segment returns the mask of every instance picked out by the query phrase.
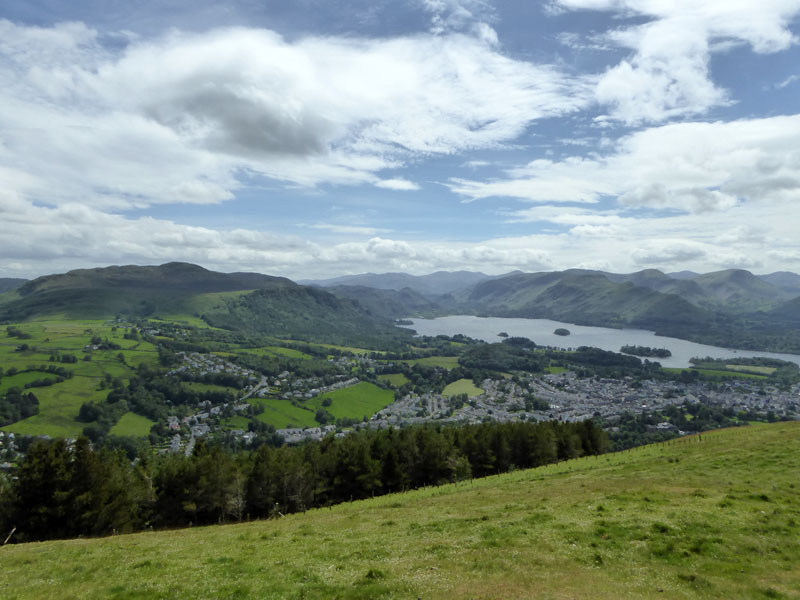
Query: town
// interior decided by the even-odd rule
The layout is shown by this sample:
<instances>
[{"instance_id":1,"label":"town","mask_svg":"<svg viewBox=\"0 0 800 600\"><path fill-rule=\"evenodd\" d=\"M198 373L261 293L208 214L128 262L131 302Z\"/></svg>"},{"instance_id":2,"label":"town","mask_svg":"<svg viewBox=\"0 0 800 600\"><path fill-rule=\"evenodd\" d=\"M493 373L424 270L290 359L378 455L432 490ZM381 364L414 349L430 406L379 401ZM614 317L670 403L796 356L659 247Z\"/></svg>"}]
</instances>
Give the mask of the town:
<instances>
[{"instance_id":1,"label":"town","mask_svg":"<svg viewBox=\"0 0 800 600\"><path fill-rule=\"evenodd\" d=\"M361 428L378 429L432 423L473 424L489 422L542 421L553 420L574 422L594 418L610 424L622 415L661 411L671 406L697 403L739 413L770 415L775 420L800 418L800 383L786 389L757 379L731 379L720 382L694 381L686 383L637 378L579 377L573 370L558 373L517 375L507 378L485 378L473 394L407 393L360 423L345 427L329 423L316 426L277 428L275 432L288 444L321 439L328 435L342 436ZM268 378L212 354L182 353L183 365L170 372L175 375L195 373L199 375L210 373L235 375L247 382L235 404L204 405L201 411L181 418L169 416L169 428L174 434L169 445L169 451L191 453L197 439L224 431L248 446L256 435L245 429L224 430L218 417L246 411L250 397L274 398L298 404L332 391L356 385L366 377L374 379L376 371L390 370L395 366L392 362L362 357L331 357L327 361L342 372L324 377L296 377L287 370L272 378ZM683 433L667 422L660 428Z\"/></svg>"}]
</instances>

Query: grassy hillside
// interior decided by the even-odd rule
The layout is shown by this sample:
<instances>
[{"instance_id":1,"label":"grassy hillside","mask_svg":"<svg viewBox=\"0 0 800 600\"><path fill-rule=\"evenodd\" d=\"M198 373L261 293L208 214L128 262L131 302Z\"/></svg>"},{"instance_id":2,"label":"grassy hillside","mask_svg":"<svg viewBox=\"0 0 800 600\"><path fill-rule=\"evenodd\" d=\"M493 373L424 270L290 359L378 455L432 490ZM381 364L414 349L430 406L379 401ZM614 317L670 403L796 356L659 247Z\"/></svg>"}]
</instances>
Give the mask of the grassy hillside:
<instances>
[{"instance_id":1,"label":"grassy hillside","mask_svg":"<svg viewBox=\"0 0 800 600\"><path fill-rule=\"evenodd\" d=\"M186 263L168 263L160 266L119 266L71 271L65 274L44 276L28 282L0 298L0 323L22 322L37 318L106 319L120 315L130 317L165 317L181 320L195 318L201 323L258 335L262 334L333 343L359 343L363 340L372 347L382 347L411 336L411 332L394 327L389 320L366 310L352 300L340 299L323 290L301 286L287 279L252 273L219 273Z\"/></svg>"},{"instance_id":2,"label":"grassy hillside","mask_svg":"<svg viewBox=\"0 0 800 600\"><path fill-rule=\"evenodd\" d=\"M160 266L116 266L103 268L75 270L67 273L44 276L28 282L16 289L15 295L0 308L0 321L19 321L45 315L60 315L75 318L106 318L121 314L143 316L188 312L193 298L202 294L259 289L270 287L297 286L287 279L251 273L237 273L227 274L210 271L198 266L185 263L168 263Z\"/></svg>"},{"instance_id":3,"label":"grassy hillside","mask_svg":"<svg viewBox=\"0 0 800 600\"><path fill-rule=\"evenodd\" d=\"M618 454L575 460L547 467L315 510L271 521L164 532L1 547L5 599L41 598L57 594L59 598L504 598L796 598L800 592L800 542L797 535L800 518L800 422L720 431Z\"/></svg>"}]
</instances>

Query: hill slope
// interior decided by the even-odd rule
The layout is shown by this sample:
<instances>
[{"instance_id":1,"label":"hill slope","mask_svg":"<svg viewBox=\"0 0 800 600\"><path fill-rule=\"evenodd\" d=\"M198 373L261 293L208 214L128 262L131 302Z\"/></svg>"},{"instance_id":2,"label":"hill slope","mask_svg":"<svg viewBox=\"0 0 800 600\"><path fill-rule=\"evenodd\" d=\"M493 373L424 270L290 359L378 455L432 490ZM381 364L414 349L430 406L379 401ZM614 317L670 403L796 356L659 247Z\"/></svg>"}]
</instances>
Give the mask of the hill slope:
<instances>
[{"instance_id":1,"label":"hill slope","mask_svg":"<svg viewBox=\"0 0 800 600\"><path fill-rule=\"evenodd\" d=\"M342 285L325 288L330 292L340 298L346 298L357 302L364 308L374 314L388 318L395 319L424 314L429 314L440 309L440 305L424 296L411 288L403 288L399 290L389 289L383 289L352 285Z\"/></svg>"},{"instance_id":2,"label":"hill slope","mask_svg":"<svg viewBox=\"0 0 800 600\"><path fill-rule=\"evenodd\" d=\"M708 322L710 315L680 297L637 286L630 282L618 283L610 281L602 272L566 271L548 273L518 274L480 283L461 296L461 300L476 311L493 316L537 318L547 318L579 324L617 327L634 326L650 328L660 331L671 331L676 327L692 327Z\"/></svg>"},{"instance_id":3,"label":"hill slope","mask_svg":"<svg viewBox=\"0 0 800 600\"><path fill-rule=\"evenodd\" d=\"M0 321L11 322L52 315L74 318L112 318L118 315L138 317L185 315L199 315L214 326L252 333L336 343L370 343L407 337L411 333L396 328L386 319L372 313L350 300L342 300L323 290L299 285L288 279L253 273L218 273L188 263L169 263L159 266L121 266L71 271L65 274L40 277L7 294L10 300L0 305Z\"/></svg>"},{"instance_id":4,"label":"hill slope","mask_svg":"<svg viewBox=\"0 0 800 600\"><path fill-rule=\"evenodd\" d=\"M28 280L24 279L14 278L0 278L0 294L16 289L25 284Z\"/></svg>"},{"instance_id":5,"label":"hill slope","mask_svg":"<svg viewBox=\"0 0 800 600\"><path fill-rule=\"evenodd\" d=\"M732 313L744 313L773 308L794 295L765 280L754 275L747 270L731 269L697 276L690 281L698 285L704 295L696 299L696 304L703 307L721 310Z\"/></svg>"},{"instance_id":6,"label":"hill slope","mask_svg":"<svg viewBox=\"0 0 800 600\"><path fill-rule=\"evenodd\" d=\"M760 275L759 278L793 295L800 294L800 275L790 272L780 271L765 275Z\"/></svg>"},{"instance_id":7,"label":"hill slope","mask_svg":"<svg viewBox=\"0 0 800 600\"><path fill-rule=\"evenodd\" d=\"M303 283L325 287L338 286L358 286L390 290L400 290L404 288L409 288L422 294L431 295L441 295L457 292L482 281L494 278L479 272L463 271L454 272L441 271L427 275L417 276L404 273L385 273L379 274L371 273L339 277L325 280L305 281Z\"/></svg>"},{"instance_id":8,"label":"hill slope","mask_svg":"<svg viewBox=\"0 0 800 600\"><path fill-rule=\"evenodd\" d=\"M800 515L800 491L795 478L800 469L800 422L720 431L612 455L575 460L553 466L315 510L271 521L124 536L1 547L5 598L44 598L58 588L60 598L483 598L794 598L800 588L800 543L796 534Z\"/></svg>"}]
</instances>

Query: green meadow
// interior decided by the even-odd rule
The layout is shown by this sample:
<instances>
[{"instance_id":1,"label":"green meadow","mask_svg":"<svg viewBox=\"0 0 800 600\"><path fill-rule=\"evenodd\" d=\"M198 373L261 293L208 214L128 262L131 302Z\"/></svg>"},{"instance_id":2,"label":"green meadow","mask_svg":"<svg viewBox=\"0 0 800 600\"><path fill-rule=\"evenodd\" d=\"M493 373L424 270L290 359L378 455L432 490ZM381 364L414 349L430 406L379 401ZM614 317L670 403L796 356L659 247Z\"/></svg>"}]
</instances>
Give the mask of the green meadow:
<instances>
[{"instance_id":1,"label":"green meadow","mask_svg":"<svg viewBox=\"0 0 800 600\"><path fill-rule=\"evenodd\" d=\"M279 346L267 346L259 348L248 348L237 350L236 353L243 354L252 354L258 356L283 356L296 359L308 359L312 358L311 355L296 349Z\"/></svg>"},{"instance_id":2,"label":"green meadow","mask_svg":"<svg viewBox=\"0 0 800 600\"><path fill-rule=\"evenodd\" d=\"M127 379L136 367L143 363L154 365L159 362L156 347L145 341L124 339L125 327L115 327L103 320L62 320L51 318L15 325L23 332L31 336L27 340L7 336L5 327L0 330L0 364L6 373L11 367L23 371L16 375L3 377L0 383L0 394L13 386L22 386L37 379L56 379L55 375L34 369L43 366L59 366L73 373L73 377L51 386L30 389L39 400L39 414L2 428L19 434L73 437L81 434L86 424L77 421L78 410L84 402L103 402L109 391L99 389L101 381L106 377ZM94 335L120 346L120 350L86 350ZM79 360L74 363L50 362L50 355L72 354ZM21 352L15 351L23 342L31 349Z\"/></svg>"},{"instance_id":3,"label":"green meadow","mask_svg":"<svg viewBox=\"0 0 800 600\"><path fill-rule=\"evenodd\" d=\"M265 423L272 425L278 429L292 428L315 427L319 425L315 418L315 411L309 410L293 405L290 400L278 399L250 398L248 402L254 405L259 405L264 407L264 411L255 418Z\"/></svg>"},{"instance_id":4,"label":"green meadow","mask_svg":"<svg viewBox=\"0 0 800 600\"><path fill-rule=\"evenodd\" d=\"M394 401L394 392L377 386L368 382L361 382L356 385L326 393L309 400L305 403L315 410L323 408L336 418L345 418L361 420L365 417L369 417L390 404ZM331 406L323 407L322 402L324 398L331 398Z\"/></svg>"},{"instance_id":5,"label":"green meadow","mask_svg":"<svg viewBox=\"0 0 800 600\"><path fill-rule=\"evenodd\" d=\"M459 366L458 360L459 356L433 356L405 361L412 365L419 364L427 366L440 367L448 369L452 369Z\"/></svg>"},{"instance_id":6,"label":"green meadow","mask_svg":"<svg viewBox=\"0 0 800 600\"><path fill-rule=\"evenodd\" d=\"M393 373L389 374L380 375L379 378L382 381L388 384L398 388L409 382L409 380L404 373Z\"/></svg>"},{"instance_id":7,"label":"green meadow","mask_svg":"<svg viewBox=\"0 0 800 600\"><path fill-rule=\"evenodd\" d=\"M546 467L355 502L267 521L110 537L6 546L0 548L3 571L3 597L12 600L57 597L63 599L210 599L214 598L265 599L598 599L797 598L800 593L800 481L800 423L785 423L724 430L615 454L573 460Z\"/></svg>"},{"instance_id":8,"label":"green meadow","mask_svg":"<svg viewBox=\"0 0 800 600\"><path fill-rule=\"evenodd\" d=\"M236 388L214 384L210 384L199 382L184 382L183 386L188 389L198 392L229 392L235 394L240 390Z\"/></svg>"},{"instance_id":9,"label":"green meadow","mask_svg":"<svg viewBox=\"0 0 800 600\"><path fill-rule=\"evenodd\" d=\"M731 370L693 368L689 369L685 368L664 367L662 370L673 373L680 373L687 370L692 370L696 371L700 374L710 377L744 379L767 379L767 375L762 375Z\"/></svg>"},{"instance_id":10,"label":"green meadow","mask_svg":"<svg viewBox=\"0 0 800 600\"><path fill-rule=\"evenodd\" d=\"M124 414L116 424L110 430L110 435L119 436L143 438L148 437L151 428L155 422L143 416L130 412Z\"/></svg>"},{"instance_id":11,"label":"green meadow","mask_svg":"<svg viewBox=\"0 0 800 600\"><path fill-rule=\"evenodd\" d=\"M474 385L471 379L460 379L447 385L444 389L442 393L443 396L450 397L456 395L465 394L469 397L473 397L481 395L485 393L484 390Z\"/></svg>"}]
</instances>

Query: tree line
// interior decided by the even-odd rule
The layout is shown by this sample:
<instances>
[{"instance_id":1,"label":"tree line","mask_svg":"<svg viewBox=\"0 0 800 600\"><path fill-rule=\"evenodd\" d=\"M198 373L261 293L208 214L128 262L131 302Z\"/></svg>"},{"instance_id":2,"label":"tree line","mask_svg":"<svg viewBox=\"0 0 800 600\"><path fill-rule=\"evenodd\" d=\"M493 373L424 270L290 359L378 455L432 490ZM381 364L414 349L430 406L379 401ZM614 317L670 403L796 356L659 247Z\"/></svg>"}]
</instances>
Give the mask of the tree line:
<instances>
[{"instance_id":1,"label":"tree line","mask_svg":"<svg viewBox=\"0 0 800 600\"><path fill-rule=\"evenodd\" d=\"M88 439L81 437L72 447L65 440L36 440L17 470L17 479L0 483L0 533L16 528L13 540L17 542L130 532L150 528L166 528L270 517L403 490L485 476L605 452L610 445L606 433L591 421L576 423L490 423L461 427L428 426L359 432L296 446L272 447L266 444L248 452L233 452L220 444L198 442L191 456L143 454L131 463L122 451L93 450Z\"/></svg>"}]
</instances>

